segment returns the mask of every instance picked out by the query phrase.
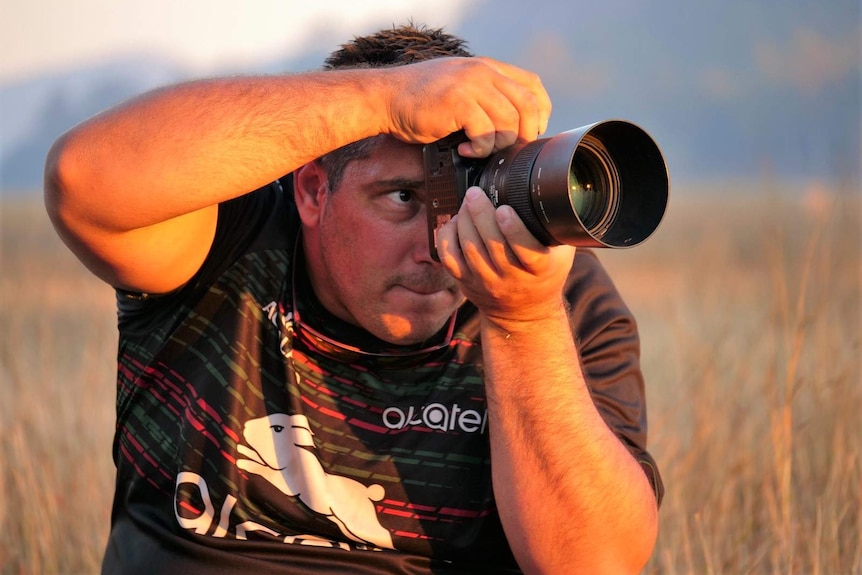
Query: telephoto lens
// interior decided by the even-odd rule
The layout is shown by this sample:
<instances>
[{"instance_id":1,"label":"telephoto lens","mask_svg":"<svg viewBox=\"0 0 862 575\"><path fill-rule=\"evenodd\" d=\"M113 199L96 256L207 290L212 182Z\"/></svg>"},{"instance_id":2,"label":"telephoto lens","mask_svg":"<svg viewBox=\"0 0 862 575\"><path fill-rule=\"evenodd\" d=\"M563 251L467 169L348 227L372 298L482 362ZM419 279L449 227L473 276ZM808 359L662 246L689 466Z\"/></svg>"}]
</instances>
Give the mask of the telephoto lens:
<instances>
[{"instance_id":1,"label":"telephoto lens","mask_svg":"<svg viewBox=\"0 0 862 575\"><path fill-rule=\"evenodd\" d=\"M546 245L567 244L581 246L623 248L640 244L656 230L664 215L669 195L669 179L666 165L658 146L644 130L632 123L620 120L608 120L564 132L552 137L508 148L488 159L472 183L481 186L497 204L510 204L534 236Z\"/></svg>"}]
</instances>

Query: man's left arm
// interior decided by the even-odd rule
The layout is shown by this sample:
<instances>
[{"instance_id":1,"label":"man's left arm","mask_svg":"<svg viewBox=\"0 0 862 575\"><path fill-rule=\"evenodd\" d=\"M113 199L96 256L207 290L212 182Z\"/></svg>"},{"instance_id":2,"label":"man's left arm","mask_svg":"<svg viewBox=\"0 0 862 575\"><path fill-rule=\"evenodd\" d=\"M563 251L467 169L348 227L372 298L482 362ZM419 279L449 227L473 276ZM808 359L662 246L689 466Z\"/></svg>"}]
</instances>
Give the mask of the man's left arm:
<instances>
[{"instance_id":1,"label":"man's left arm","mask_svg":"<svg viewBox=\"0 0 862 575\"><path fill-rule=\"evenodd\" d=\"M477 188L469 192L455 221L439 232L444 264L480 311L495 498L507 539L522 569L528 573L638 573L651 555L657 533L658 517L655 493L640 465L605 422L592 399L579 364L562 290L576 250L569 246L545 247L535 241L508 205L496 210Z\"/></svg>"}]
</instances>

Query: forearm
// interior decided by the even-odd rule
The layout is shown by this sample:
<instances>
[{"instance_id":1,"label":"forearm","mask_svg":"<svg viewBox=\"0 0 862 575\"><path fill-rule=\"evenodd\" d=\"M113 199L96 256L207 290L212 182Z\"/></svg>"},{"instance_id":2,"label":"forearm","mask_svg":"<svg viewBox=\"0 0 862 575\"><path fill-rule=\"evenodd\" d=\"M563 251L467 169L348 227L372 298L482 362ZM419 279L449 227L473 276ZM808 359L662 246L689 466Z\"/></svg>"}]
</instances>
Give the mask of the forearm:
<instances>
[{"instance_id":1,"label":"forearm","mask_svg":"<svg viewBox=\"0 0 862 575\"><path fill-rule=\"evenodd\" d=\"M507 65L484 58L440 58L406 66L314 72L285 76L222 78L187 83L151 92L107 111L71 130L53 146L46 165L46 191L49 207L84 214L93 224L122 230L137 229L213 205L256 188L346 144L377 134L388 134L408 143L427 143L463 129L473 141L463 149L479 156L512 144L516 138L533 139L546 127L551 105L538 77ZM125 208L122 214L105 207L106 201L121 195ZM520 107L530 111L526 115L511 114Z\"/></svg>"},{"instance_id":2,"label":"forearm","mask_svg":"<svg viewBox=\"0 0 862 575\"><path fill-rule=\"evenodd\" d=\"M532 236L510 205L496 208L479 188L469 188L457 215L437 232L442 263L481 314L481 330L494 493L503 527L515 557L527 573L635 573L641 569L651 554L657 531L657 505L650 483L637 462L603 420L592 399L582 374L563 294L577 252L569 245L544 246Z\"/></svg>"},{"instance_id":3,"label":"forearm","mask_svg":"<svg viewBox=\"0 0 862 575\"><path fill-rule=\"evenodd\" d=\"M580 369L566 314L561 304L559 313L537 322L498 324L484 321L482 332L488 401L494 488L501 519L516 558L527 573L634 573L640 570L652 551L657 529L657 510L654 494L639 465L605 423L593 404Z\"/></svg>"},{"instance_id":4,"label":"forearm","mask_svg":"<svg viewBox=\"0 0 862 575\"><path fill-rule=\"evenodd\" d=\"M366 137L386 134L408 143L427 143L462 129L472 138L463 150L479 156L512 144L516 138L531 140L546 126L551 104L537 76L505 64L482 58L439 58L405 66L313 72L289 76L223 78L192 82L153 91L94 117L59 138L46 160L45 193L46 207L60 236L89 268L108 283L126 289L156 293L173 290L192 277L206 257L216 230L218 204L254 190L333 150Z\"/></svg>"},{"instance_id":5,"label":"forearm","mask_svg":"<svg viewBox=\"0 0 862 575\"><path fill-rule=\"evenodd\" d=\"M76 127L58 141L47 160L46 191L67 208L87 215L92 224L121 231L140 228L214 205L258 187L339 146L380 132L382 124L378 88L383 90L375 75L362 71L320 72L289 76L223 78L191 82L153 91L105 112ZM121 200L123 210L117 210L110 200Z\"/></svg>"}]
</instances>

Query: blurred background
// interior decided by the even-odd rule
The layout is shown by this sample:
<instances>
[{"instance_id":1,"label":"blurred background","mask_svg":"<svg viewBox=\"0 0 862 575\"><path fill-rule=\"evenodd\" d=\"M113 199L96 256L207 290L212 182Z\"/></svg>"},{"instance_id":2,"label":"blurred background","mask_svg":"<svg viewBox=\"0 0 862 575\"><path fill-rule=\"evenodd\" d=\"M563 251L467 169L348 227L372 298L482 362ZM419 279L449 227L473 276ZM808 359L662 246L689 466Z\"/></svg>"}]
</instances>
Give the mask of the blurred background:
<instances>
[{"instance_id":1,"label":"blurred background","mask_svg":"<svg viewBox=\"0 0 862 575\"><path fill-rule=\"evenodd\" d=\"M639 321L649 402L650 443L667 485L658 544L645 573L862 573L862 366L862 202L860 166L862 31L859 0L604 0L600 2L541 0L403 0L300 2L285 0L151 0L145 3L122 0L32 1L0 4L0 317L0 573L97 573L107 534L113 485L111 453L116 345L113 291L92 278L56 238L41 205L42 168L49 146L62 132L93 114L147 89L209 75L298 72L318 67L326 54L351 37L410 20L465 36L472 50L539 72L555 104L548 135L600 120L619 117L638 123L656 139L666 156L673 185L666 219L653 238L633 250L602 250L600 255Z\"/></svg>"},{"instance_id":2,"label":"blurred background","mask_svg":"<svg viewBox=\"0 0 862 575\"><path fill-rule=\"evenodd\" d=\"M860 11L858 0L817 0L753 1L605 0L601 2L484 0L290 2L286 0L153 2L88 0L72 3L37 0L3 4L0 28L4 56L0 64L0 188L5 192L40 188L44 155L54 138L74 124L123 99L158 85L204 75L300 71L318 67L325 55L349 37L409 20L446 28L469 40L472 50L520 65L540 73L555 105L549 134L616 116L639 123L656 137L665 152L675 181L758 178L766 174L786 183L788 193L803 190L813 182L859 181L860 133Z\"/></svg>"}]
</instances>

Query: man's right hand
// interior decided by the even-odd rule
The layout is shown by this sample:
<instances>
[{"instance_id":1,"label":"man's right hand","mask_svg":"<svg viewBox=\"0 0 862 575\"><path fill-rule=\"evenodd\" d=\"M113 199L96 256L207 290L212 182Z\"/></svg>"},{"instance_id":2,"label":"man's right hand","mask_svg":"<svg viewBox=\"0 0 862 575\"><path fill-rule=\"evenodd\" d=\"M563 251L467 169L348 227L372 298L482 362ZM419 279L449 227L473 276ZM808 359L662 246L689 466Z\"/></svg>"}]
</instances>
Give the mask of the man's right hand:
<instances>
[{"instance_id":1,"label":"man's right hand","mask_svg":"<svg viewBox=\"0 0 862 575\"><path fill-rule=\"evenodd\" d=\"M385 69L392 89L388 102L390 126L383 130L398 138L409 143L428 143L463 129L470 140L459 147L459 153L468 157L484 157L512 145L518 140L526 142L534 140L546 131L551 111L551 101L538 76L523 69L488 58L477 57L473 58L441 58L412 65Z\"/></svg>"}]
</instances>

